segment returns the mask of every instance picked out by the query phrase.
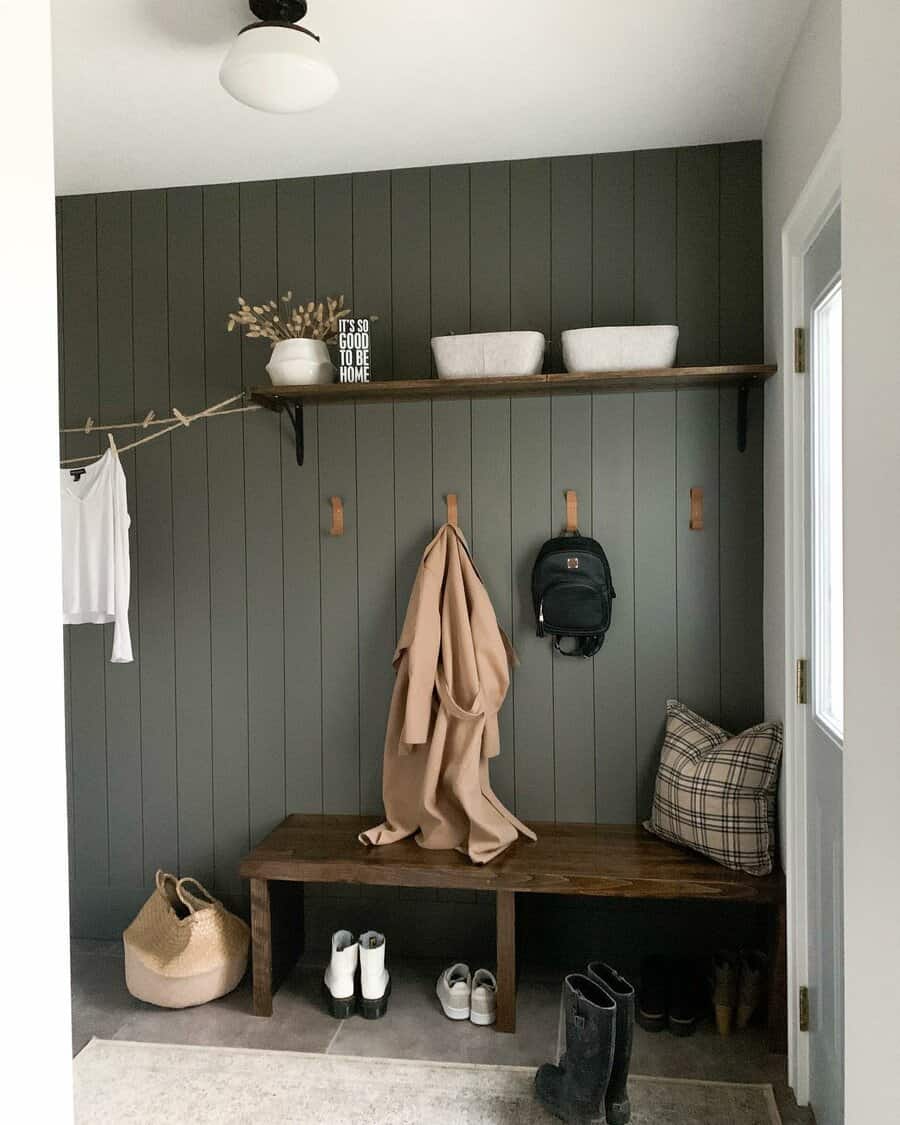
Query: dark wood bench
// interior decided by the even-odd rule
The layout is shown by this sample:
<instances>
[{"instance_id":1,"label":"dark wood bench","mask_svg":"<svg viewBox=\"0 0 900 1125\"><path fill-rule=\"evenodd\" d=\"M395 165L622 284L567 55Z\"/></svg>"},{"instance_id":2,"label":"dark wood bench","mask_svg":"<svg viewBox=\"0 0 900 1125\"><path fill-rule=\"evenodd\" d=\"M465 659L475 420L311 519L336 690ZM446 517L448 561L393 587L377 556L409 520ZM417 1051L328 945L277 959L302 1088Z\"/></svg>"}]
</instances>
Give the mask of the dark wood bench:
<instances>
[{"instance_id":1,"label":"dark wood bench","mask_svg":"<svg viewBox=\"0 0 900 1125\"><path fill-rule=\"evenodd\" d=\"M273 992L302 950L302 884L309 882L484 890L495 892L498 990L497 1031L515 1031L516 979L515 896L520 892L636 899L721 901L762 904L770 908L770 978L768 1014L771 1050L784 1051L786 1042L786 948L784 879L780 872L763 878L730 871L696 854L653 837L637 826L535 823L536 843L521 839L492 863L478 867L456 852L423 850L411 839L380 847L364 847L356 835L372 824L373 817L310 815L291 815L241 861L240 875L250 880L254 1009L257 1015L271 1016Z\"/></svg>"}]
</instances>

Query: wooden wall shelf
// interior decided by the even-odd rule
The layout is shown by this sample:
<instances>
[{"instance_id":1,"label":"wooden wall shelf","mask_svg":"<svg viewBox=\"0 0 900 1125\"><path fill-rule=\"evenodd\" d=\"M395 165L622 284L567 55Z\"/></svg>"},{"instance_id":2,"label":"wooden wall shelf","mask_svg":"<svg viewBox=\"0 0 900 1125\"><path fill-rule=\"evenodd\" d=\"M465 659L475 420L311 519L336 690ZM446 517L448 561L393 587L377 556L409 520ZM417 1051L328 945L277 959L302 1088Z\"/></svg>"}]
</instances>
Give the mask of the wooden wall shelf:
<instances>
[{"instance_id":1,"label":"wooden wall shelf","mask_svg":"<svg viewBox=\"0 0 900 1125\"><path fill-rule=\"evenodd\" d=\"M624 371L584 372L498 377L476 377L461 379L388 380L354 384L335 383L311 385L253 387L251 391L252 400L274 411L287 410L295 431L297 464L302 466L304 459L303 406L324 403L361 403L516 396L561 393L615 392L676 389L730 385L738 389L737 445L740 452L745 449L747 424L747 393L751 385L763 382L777 371L774 365L755 364L719 366L664 368Z\"/></svg>"},{"instance_id":2,"label":"wooden wall shelf","mask_svg":"<svg viewBox=\"0 0 900 1125\"><path fill-rule=\"evenodd\" d=\"M450 380L433 378L418 380L388 380L354 384L335 383L314 385L253 387L251 391L253 400L273 410L281 410L286 404L349 403L488 397L503 397L555 393L583 393L595 391L621 391L656 390L731 384L736 385L759 383L777 371L774 365L756 365L685 367L628 371L586 372L499 377L478 377Z\"/></svg>"}]
</instances>

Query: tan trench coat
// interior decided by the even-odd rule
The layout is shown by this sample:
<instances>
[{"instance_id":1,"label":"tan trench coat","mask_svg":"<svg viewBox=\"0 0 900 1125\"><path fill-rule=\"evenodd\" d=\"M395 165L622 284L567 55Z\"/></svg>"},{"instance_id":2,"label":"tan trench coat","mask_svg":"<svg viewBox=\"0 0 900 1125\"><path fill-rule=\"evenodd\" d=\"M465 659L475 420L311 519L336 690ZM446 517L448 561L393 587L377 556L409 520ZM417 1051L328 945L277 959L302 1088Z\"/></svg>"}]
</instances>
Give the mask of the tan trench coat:
<instances>
[{"instance_id":1,"label":"tan trench coat","mask_svg":"<svg viewBox=\"0 0 900 1125\"><path fill-rule=\"evenodd\" d=\"M383 768L384 823L359 835L362 842L370 845L389 844L415 833L417 843L427 849L458 849L476 863L490 862L522 833L533 840L536 835L505 808L489 786L489 759L500 753L498 713L509 687L509 664L514 655L497 623L494 611L459 528L446 523L427 547L416 577L403 628L393 660L396 676L386 734Z\"/></svg>"}]
</instances>

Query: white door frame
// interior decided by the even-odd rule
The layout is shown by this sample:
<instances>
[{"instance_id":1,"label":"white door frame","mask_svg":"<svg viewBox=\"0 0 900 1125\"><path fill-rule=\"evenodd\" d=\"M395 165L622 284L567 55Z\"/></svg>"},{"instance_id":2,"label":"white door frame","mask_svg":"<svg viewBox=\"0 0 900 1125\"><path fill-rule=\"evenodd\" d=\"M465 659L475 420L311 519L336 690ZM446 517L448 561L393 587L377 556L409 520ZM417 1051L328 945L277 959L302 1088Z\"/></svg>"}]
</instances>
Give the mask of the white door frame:
<instances>
[{"instance_id":1,"label":"white door frame","mask_svg":"<svg viewBox=\"0 0 900 1125\"><path fill-rule=\"evenodd\" d=\"M785 755L784 767L788 951L788 1079L799 1105L809 1104L809 1038L799 1030L798 989L808 983L807 848L807 752L804 707L796 702L795 660L807 657L807 606L805 477L807 449L805 394L807 376L797 377L793 372L794 327L804 324L803 266L805 254L841 200L840 125L830 139L782 229L783 322L781 347L783 388L785 595L784 599Z\"/></svg>"}]
</instances>

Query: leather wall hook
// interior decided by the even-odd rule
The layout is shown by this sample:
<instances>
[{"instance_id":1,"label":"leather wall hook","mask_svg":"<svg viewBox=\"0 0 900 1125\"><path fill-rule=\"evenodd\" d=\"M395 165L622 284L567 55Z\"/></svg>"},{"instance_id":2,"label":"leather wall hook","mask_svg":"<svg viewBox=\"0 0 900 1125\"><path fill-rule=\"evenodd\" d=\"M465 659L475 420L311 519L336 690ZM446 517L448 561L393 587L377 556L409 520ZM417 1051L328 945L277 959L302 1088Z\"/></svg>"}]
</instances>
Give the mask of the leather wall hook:
<instances>
[{"instance_id":1,"label":"leather wall hook","mask_svg":"<svg viewBox=\"0 0 900 1125\"><path fill-rule=\"evenodd\" d=\"M703 488L699 487L692 487L690 490L690 508L689 529L696 531L704 530L703 504Z\"/></svg>"},{"instance_id":2,"label":"leather wall hook","mask_svg":"<svg viewBox=\"0 0 900 1125\"><path fill-rule=\"evenodd\" d=\"M342 498L333 495L330 499L332 514L332 519L330 535L337 537L343 536L344 532L344 512Z\"/></svg>"}]
</instances>

